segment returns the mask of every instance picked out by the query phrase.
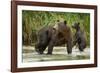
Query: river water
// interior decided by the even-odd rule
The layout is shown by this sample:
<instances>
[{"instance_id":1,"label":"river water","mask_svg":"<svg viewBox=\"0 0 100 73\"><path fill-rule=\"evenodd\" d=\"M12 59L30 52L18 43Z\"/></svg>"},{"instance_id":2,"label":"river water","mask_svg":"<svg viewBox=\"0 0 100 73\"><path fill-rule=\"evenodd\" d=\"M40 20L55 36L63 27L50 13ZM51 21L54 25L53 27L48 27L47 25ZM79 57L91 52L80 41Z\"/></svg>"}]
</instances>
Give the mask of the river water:
<instances>
[{"instance_id":1,"label":"river water","mask_svg":"<svg viewBox=\"0 0 100 73\"><path fill-rule=\"evenodd\" d=\"M22 58L23 62L27 63L25 62L38 62L51 61L55 61L68 60L81 60L90 59L90 48L85 48L84 52L80 52L79 49L74 47L72 51L72 54L68 55L67 52L66 47L54 47L53 54L51 55L46 55L47 51L47 48L45 51L43 55L41 55L37 54L37 53L34 49L34 47L30 46L23 46L23 51L22 56L23 60Z\"/></svg>"}]
</instances>

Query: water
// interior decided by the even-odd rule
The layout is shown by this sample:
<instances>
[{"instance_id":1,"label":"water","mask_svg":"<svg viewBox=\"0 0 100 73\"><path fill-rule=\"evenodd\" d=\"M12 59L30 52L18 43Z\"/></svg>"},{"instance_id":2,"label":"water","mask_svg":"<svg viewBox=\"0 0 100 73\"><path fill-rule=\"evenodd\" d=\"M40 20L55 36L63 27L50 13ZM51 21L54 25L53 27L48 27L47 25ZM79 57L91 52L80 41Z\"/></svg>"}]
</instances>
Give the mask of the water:
<instances>
[{"instance_id":1,"label":"water","mask_svg":"<svg viewBox=\"0 0 100 73\"><path fill-rule=\"evenodd\" d=\"M72 54L68 55L67 52L66 47L54 47L53 54L51 55L46 55L47 51L47 48L45 51L43 55L41 55L37 54L35 50L34 51L34 47L29 46L25 47L24 45L23 50L23 62L38 62L51 61L55 61L68 60L81 60L90 59L90 52L89 48L86 48L84 52L80 53L82 52L79 52L79 50L74 48L73 47Z\"/></svg>"}]
</instances>

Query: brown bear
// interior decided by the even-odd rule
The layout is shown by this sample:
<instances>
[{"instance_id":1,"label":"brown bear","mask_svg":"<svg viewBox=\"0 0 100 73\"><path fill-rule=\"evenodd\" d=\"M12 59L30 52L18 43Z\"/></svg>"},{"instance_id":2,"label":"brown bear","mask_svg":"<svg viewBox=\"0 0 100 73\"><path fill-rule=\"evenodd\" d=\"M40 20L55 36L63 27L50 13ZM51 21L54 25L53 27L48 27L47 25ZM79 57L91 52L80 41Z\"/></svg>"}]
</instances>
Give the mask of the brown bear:
<instances>
[{"instance_id":1,"label":"brown bear","mask_svg":"<svg viewBox=\"0 0 100 73\"><path fill-rule=\"evenodd\" d=\"M84 51L85 47L86 49L86 36L84 30L83 31L80 27L80 23L78 21L77 23L73 23L75 24L71 27L74 28L76 31L74 35L74 37L73 46L77 44L78 44L78 47L81 52Z\"/></svg>"},{"instance_id":2,"label":"brown bear","mask_svg":"<svg viewBox=\"0 0 100 73\"><path fill-rule=\"evenodd\" d=\"M68 55L69 54L73 53L72 52L72 35L70 27L68 26L66 21L62 21L61 23L60 21L56 24L57 26L57 28L55 28L52 26L45 27L43 28L39 31L37 37L38 35L38 40L36 45L35 46L36 51L40 54L44 54L43 53L47 46L48 46L48 50L47 54L52 54L53 48L54 46L59 45L66 44L67 48Z\"/></svg>"}]
</instances>

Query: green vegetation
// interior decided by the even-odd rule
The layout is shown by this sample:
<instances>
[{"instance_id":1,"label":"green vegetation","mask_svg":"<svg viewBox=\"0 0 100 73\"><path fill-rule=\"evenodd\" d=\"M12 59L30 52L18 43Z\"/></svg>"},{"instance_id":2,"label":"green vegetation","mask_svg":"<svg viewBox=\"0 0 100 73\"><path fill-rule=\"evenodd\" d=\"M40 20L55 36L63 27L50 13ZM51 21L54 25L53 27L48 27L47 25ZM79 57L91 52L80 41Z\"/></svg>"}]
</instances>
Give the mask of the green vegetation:
<instances>
[{"instance_id":1,"label":"green vegetation","mask_svg":"<svg viewBox=\"0 0 100 73\"><path fill-rule=\"evenodd\" d=\"M86 33L87 41L89 47L90 41L90 14L88 13L73 13L69 12L71 13L67 12L55 12L41 11L35 11L23 10L22 13L22 19L23 29L22 27L23 33L23 44L28 45L30 45L36 41L36 32L42 28L42 27L50 25L54 25L55 24L57 20L66 20L68 25L71 27L74 22L80 22L81 25L80 25L82 29L84 29ZM72 31L74 32L73 28Z\"/></svg>"}]
</instances>

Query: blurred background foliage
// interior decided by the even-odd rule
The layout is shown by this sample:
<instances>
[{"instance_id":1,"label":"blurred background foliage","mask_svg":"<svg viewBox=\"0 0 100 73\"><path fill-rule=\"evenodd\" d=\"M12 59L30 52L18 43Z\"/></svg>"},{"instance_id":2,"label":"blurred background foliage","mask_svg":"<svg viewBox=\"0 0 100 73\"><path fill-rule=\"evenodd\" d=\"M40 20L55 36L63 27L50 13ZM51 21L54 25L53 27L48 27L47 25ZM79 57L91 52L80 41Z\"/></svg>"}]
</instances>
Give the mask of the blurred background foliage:
<instances>
[{"instance_id":1,"label":"blurred background foliage","mask_svg":"<svg viewBox=\"0 0 100 73\"><path fill-rule=\"evenodd\" d=\"M90 14L88 13L79 13L65 12L56 12L42 11L37 11L23 10L22 13L22 31L23 45L34 45L34 44L36 41L36 34L38 31L39 30L43 27L51 25L52 26L56 24L57 20L65 20L67 21L67 25L71 26L70 27L76 22L80 22L80 26L82 30L83 29L85 31L87 40L88 46L90 45ZM74 32L73 28L72 31Z\"/></svg>"}]
</instances>

